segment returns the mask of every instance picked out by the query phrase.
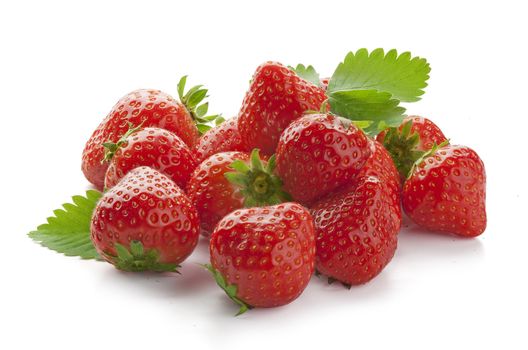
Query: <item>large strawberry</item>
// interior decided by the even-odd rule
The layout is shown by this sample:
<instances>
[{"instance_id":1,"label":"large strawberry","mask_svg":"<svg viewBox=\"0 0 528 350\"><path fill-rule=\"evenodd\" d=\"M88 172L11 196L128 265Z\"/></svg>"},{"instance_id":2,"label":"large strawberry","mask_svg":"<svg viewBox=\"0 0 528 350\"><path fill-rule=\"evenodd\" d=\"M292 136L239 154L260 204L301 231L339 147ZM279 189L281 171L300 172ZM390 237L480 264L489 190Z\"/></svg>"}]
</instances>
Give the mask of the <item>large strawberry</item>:
<instances>
[{"instance_id":1,"label":"large strawberry","mask_svg":"<svg viewBox=\"0 0 528 350\"><path fill-rule=\"evenodd\" d=\"M86 178L99 189L103 189L104 177L109 163L103 162L104 156L103 143L108 142L116 143L128 130L130 124L135 126L140 125L144 127L159 127L171 131L179 137L191 148L195 145L200 135L196 124L203 126L204 119L202 117L207 108L207 103L199 105L208 91L200 86L193 87L184 95L185 76L178 85L178 91L181 102L177 101L167 94L158 90L137 90L130 93L121 98L93 133L85 145L82 157L82 169Z\"/></svg>"},{"instance_id":2,"label":"large strawberry","mask_svg":"<svg viewBox=\"0 0 528 350\"><path fill-rule=\"evenodd\" d=\"M237 151L244 152L249 150L242 141L238 128L238 117L237 117L226 120L219 125L214 127L201 136L198 142L195 146L194 151L195 157L198 163L199 163L216 153L232 151Z\"/></svg>"},{"instance_id":3,"label":"large strawberry","mask_svg":"<svg viewBox=\"0 0 528 350\"><path fill-rule=\"evenodd\" d=\"M258 148L266 155L272 155L275 151L280 136L284 129L293 121L301 117L304 112L311 110L319 111L326 97L323 89L301 78L292 70L276 62L267 62L257 68L245 97L240 111L238 124L242 140L250 149Z\"/></svg>"},{"instance_id":4,"label":"large strawberry","mask_svg":"<svg viewBox=\"0 0 528 350\"><path fill-rule=\"evenodd\" d=\"M236 210L222 219L216 227L211 237L210 246L211 266L208 267L213 273L218 284L232 300L240 305L239 314L251 307L273 307L286 304L297 298L306 287L314 270L315 242L313 220L307 209L295 203L284 203L279 205Z\"/></svg>"},{"instance_id":5,"label":"large strawberry","mask_svg":"<svg viewBox=\"0 0 528 350\"><path fill-rule=\"evenodd\" d=\"M106 152L105 157L110 163L105 176L105 188L110 188L116 185L121 178L134 168L141 166L148 166L163 173L173 180L180 188L185 188L186 184L197 164L193 154L189 147L177 136L173 133L167 130L152 127L150 128L132 128L116 143L105 143Z\"/></svg>"},{"instance_id":6,"label":"large strawberry","mask_svg":"<svg viewBox=\"0 0 528 350\"><path fill-rule=\"evenodd\" d=\"M282 184L279 178L273 174L275 164L273 156L268 162L262 162L259 157L258 150L254 150L251 154L240 152L224 152L215 154L203 161L195 170L188 184L187 193L197 209L200 217L201 231L203 235L208 236L220 219L234 210L244 207L259 206L275 204L288 200L289 196L282 190Z\"/></svg>"},{"instance_id":7,"label":"large strawberry","mask_svg":"<svg viewBox=\"0 0 528 350\"><path fill-rule=\"evenodd\" d=\"M123 177L119 183L103 195L94 211L91 224L91 237L97 251L105 260L113 264L118 269L130 271L173 271L189 256L196 246L199 235L199 222L196 210L190 201L179 187L168 177L148 167L140 167L133 170Z\"/></svg>"},{"instance_id":8,"label":"large strawberry","mask_svg":"<svg viewBox=\"0 0 528 350\"><path fill-rule=\"evenodd\" d=\"M442 147L434 147L420 159L403 185L402 200L403 208L408 216L417 224L431 230L453 233L461 236L472 237L480 235L486 229L486 212L485 207L486 187L486 178L484 165L477 153L468 147L456 145L449 145Z\"/></svg>"},{"instance_id":9,"label":"large strawberry","mask_svg":"<svg viewBox=\"0 0 528 350\"><path fill-rule=\"evenodd\" d=\"M366 161L370 154L369 142L364 133L348 120L337 117L331 114L309 114L290 124L281 136L277 149L277 172L284 183L285 190L292 195L293 199L303 204L308 204L347 183L357 174Z\"/></svg>"},{"instance_id":10,"label":"large strawberry","mask_svg":"<svg viewBox=\"0 0 528 350\"><path fill-rule=\"evenodd\" d=\"M392 195L391 184L382 176L366 176L357 177L352 183L347 186L319 201L310 209L314 218L316 230L316 269L321 273L329 277L329 281L337 280L346 285L353 285L365 283L377 276L393 257L397 246L397 235L401 225L401 213L399 200L395 201Z\"/></svg>"},{"instance_id":11,"label":"large strawberry","mask_svg":"<svg viewBox=\"0 0 528 350\"><path fill-rule=\"evenodd\" d=\"M436 144L438 145L447 140L440 128L429 119L418 116L408 116L399 127L393 127L379 133L376 138L389 152L394 161L402 179L406 178L414 163Z\"/></svg>"}]
</instances>

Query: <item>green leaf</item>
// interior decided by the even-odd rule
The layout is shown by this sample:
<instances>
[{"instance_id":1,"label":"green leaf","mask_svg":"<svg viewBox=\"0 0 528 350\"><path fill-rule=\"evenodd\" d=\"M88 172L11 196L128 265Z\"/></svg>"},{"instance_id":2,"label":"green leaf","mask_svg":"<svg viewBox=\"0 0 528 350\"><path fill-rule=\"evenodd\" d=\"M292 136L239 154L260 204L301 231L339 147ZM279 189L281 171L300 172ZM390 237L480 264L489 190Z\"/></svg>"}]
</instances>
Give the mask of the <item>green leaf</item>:
<instances>
[{"instance_id":1,"label":"green leaf","mask_svg":"<svg viewBox=\"0 0 528 350\"><path fill-rule=\"evenodd\" d=\"M196 124L198 131L201 133L199 134L203 134L212 128L210 125L202 123L198 123Z\"/></svg>"},{"instance_id":2,"label":"green leaf","mask_svg":"<svg viewBox=\"0 0 528 350\"><path fill-rule=\"evenodd\" d=\"M55 216L47 218L47 223L38 226L36 230L29 233L29 237L38 242L43 246L69 256L78 256L84 259L100 259L91 241L90 234L90 228L92 213L98 201L101 197L103 193L93 190L86 191L86 196L72 196L73 204L69 203L63 205L64 209L58 209L54 211Z\"/></svg>"},{"instance_id":3,"label":"green leaf","mask_svg":"<svg viewBox=\"0 0 528 350\"><path fill-rule=\"evenodd\" d=\"M177 90L180 101L182 101L183 100L185 87L187 76L182 76L178 84L177 85Z\"/></svg>"},{"instance_id":4,"label":"green leaf","mask_svg":"<svg viewBox=\"0 0 528 350\"><path fill-rule=\"evenodd\" d=\"M196 108L196 112L197 116L201 118L205 116L207 114L208 108L208 102L205 103L201 105Z\"/></svg>"},{"instance_id":5,"label":"green leaf","mask_svg":"<svg viewBox=\"0 0 528 350\"><path fill-rule=\"evenodd\" d=\"M124 271L139 272L145 271L164 272L174 272L179 273L178 269L180 265L172 263L163 263L159 261L160 257L159 252L155 249L146 250L140 241L133 240L130 243L128 248L118 243L114 243L114 247L117 253L117 256L104 252L104 254L109 261L112 261L116 268Z\"/></svg>"},{"instance_id":6,"label":"green leaf","mask_svg":"<svg viewBox=\"0 0 528 350\"><path fill-rule=\"evenodd\" d=\"M239 316L248 310L252 308L252 306L248 305L237 296L237 286L228 284L223 275L210 264L204 264L203 267L207 269L213 276L218 286L223 289L228 297L235 303L239 306L239 310L235 316Z\"/></svg>"},{"instance_id":7,"label":"green leaf","mask_svg":"<svg viewBox=\"0 0 528 350\"><path fill-rule=\"evenodd\" d=\"M339 64L329 82L328 89L328 94L332 95L337 92L351 90L375 90L391 94L393 98L401 101L410 102L417 101L424 92L423 90L427 85L427 81L429 77L430 67L428 63L424 58L412 57L408 51L398 55L396 50L390 50L385 54L383 49L379 48L374 50L370 53L365 49L360 49L356 53L352 52L348 53L343 62Z\"/></svg>"},{"instance_id":8,"label":"green leaf","mask_svg":"<svg viewBox=\"0 0 528 350\"><path fill-rule=\"evenodd\" d=\"M186 104L189 108L193 109L206 97L208 90L206 89L199 89L190 95L186 103Z\"/></svg>"},{"instance_id":9,"label":"green leaf","mask_svg":"<svg viewBox=\"0 0 528 350\"><path fill-rule=\"evenodd\" d=\"M404 117L405 108L399 106L399 101L392 98L389 93L372 90L352 90L348 91L341 91L332 93L328 99L332 112L355 122L361 121L365 121L370 124L363 130L373 136L388 126L392 126L399 125Z\"/></svg>"},{"instance_id":10,"label":"green leaf","mask_svg":"<svg viewBox=\"0 0 528 350\"><path fill-rule=\"evenodd\" d=\"M309 65L306 67L302 64L298 64L295 68L293 67L289 67L293 70L294 70L297 75L303 79L308 81L318 86L320 85L320 77L319 75L313 66Z\"/></svg>"}]
</instances>

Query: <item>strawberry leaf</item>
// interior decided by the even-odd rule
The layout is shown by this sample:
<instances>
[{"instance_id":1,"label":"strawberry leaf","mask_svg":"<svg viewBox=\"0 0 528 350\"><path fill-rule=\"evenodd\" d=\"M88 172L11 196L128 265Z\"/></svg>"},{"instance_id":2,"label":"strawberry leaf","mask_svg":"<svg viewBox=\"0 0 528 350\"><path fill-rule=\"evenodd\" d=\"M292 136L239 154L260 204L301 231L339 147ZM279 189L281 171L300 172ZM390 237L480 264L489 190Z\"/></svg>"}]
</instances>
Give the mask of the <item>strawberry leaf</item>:
<instances>
[{"instance_id":1,"label":"strawberry leaf","mask_svg":"<svg viewBox=\"0 0 528 350\"><path fill-rule=\"evenodd\" d=\"M86 196L72 196L73 204L69 203L64 204L62 209L58 209L54 211L55 216L47 218L47 223L38 226L36 230L29 233L29 237L38 242L43 246L69 256L78 256L84 259L100 259L91 241L90 234L90 224L93 211L98 201L101 197L103 193L93 190L86 191Z\"/></svg>"},{"instance_id":2,"label":"strawberry leaf","mask_svg":"<svg viewBox=\"0 0 528 350\"><path fill-rule=\"evenodd\" d=\"M418 101L424 92L423 90L427 85L427 81L429 77L430 67L429 63L423 58L417 57L411 57L410 52L405 52L399 55L396 50L390 50L385 54L383 49L379 48L374 50L369 54L368 50L363 48L355 52L348 53L343 62L339 64L328 84L328 90L329 96L339 91L358 90L375 90L390 93L394 99L406 102L411 102Z\"/></svg>"},{"instance_id":3,"label":"strawberry leaf","mask_svg":"<svg viewBox=\"0 0 528 350\"><path fill-rule=\"evenodd\" d=\"M357 125L362 125L365 132L371 135L375 135L389 126L399 125L404 117L405 108L399 106L399 101L392 98L389 93L372 90L351 90L349 91L339 91L329 95L328 100L332 112L340 116L350 119Z\"/></svg>"},{"instance_id":4,"label":"strawberry leaf","mask_svg":"<svg viewBox=\"0 0 528 350\"><path fill-rule=\"evenodd\" d=\"M321 85L320 84L320 77L319 75L313 66L309 65L305 67L303 64L298 64L295 68L290 66L289 68L293 70L299 77L312 83L317 86Z\"/></svg>"}]
</instances>

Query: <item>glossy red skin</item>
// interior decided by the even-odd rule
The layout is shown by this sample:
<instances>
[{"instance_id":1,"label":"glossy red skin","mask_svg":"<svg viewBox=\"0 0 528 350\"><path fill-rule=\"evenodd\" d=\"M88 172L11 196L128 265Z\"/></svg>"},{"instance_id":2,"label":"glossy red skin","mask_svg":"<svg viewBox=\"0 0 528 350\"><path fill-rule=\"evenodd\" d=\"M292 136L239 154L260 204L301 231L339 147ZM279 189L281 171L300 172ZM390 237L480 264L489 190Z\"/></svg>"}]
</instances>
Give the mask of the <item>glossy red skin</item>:
<instances>
[{"instance_id":1,"label":"glossy red skin","mask_svg":"<svg viewBox=\"0 0 528 350\"><path fill-rule=\"evenodd\" d=\"M148 167L139 167L130 172L115 186L104 194L98 203L93 214L91 224L91 239L98 253L110 263L116 264L112 256L118 255L113 244L118 243L128 248L131 240L141 241L145 250L156 249L160 255L159 262L178 264L185 260L193 251L198 241L199 233L199 223L197 211L182 190L168 177Z\"/></svg>"},{"instance_id":2,"label":"glossy red skin","mask_svg":"<svg viewBox=\"0 0 528 350\"><path fill-rule=\"evenodd\" d=\"M418 116L407 116L403 121L399 128L400 132L402 130L403 126L407 121L412 120L412 124L410 134L418 133L419 137L419 143L414 149L418 151L427 151L431 149L435 143L438 145L443 142L447 140L447 139L439 127L430 120L426 118ZM378 142L383 143L384 138L386 134L386 131L383 131L377 135L376 138Z\"/></svg>"},{"instance_id":3,"label":"glossy red skin","mask_svg":"<svg viewBox=\"0 0 528 350\"><path fill-rule=\"evenodd\" d=\"M278 144L276 157L277 173L283 181L285 191L291 194L296 201L307 205L350 181L359 171L370 155L368 140L364 133L352 124L345 126L339 118L329 114L309 114L295 121L284 131Z\"/></svg>"},{"instance_id":4,"label":"glossy red skin","mask_svg":"<svg viewBox=\"0 0 528 350\"><path fill-rule=\"evenodd\" d=\"M401 212L399 200L395 202L391 195L390 185L382 177L368 176L356 178L353 183L317 202L311 209L316 229L316 269L321 273L349 285L354 285L366 283L379 274L392 258L397 247L397 238L401 223Z\"/></svg>"},{"instance_id":5,"label":"glossy red skin","mask_svg":"<svg viewBox=\"0 0 528 350\"><path fill-rule=\"evenodd\" d=\"M387 187L388 193L395 203L400 203L401 185L400 176L388 151L377 141L369 138L369 146L371 150L371 154L356 176L358 178L369 176L374 176L379 178Z\"/></svg>"},{"instance_id":6,"label":"glossy red skin","mask_svg":"<svg viewBox=\"0 0 528 350\"><path fill-rule=\"evenodd\" d=\"M180 187L184 189L197 163L192 152L186 144L177 136L173 133L163 129L157 128L145 128L132 134L127 138L127 142L121 145L115 153L111 160L105 176L105 188L107 189L116 185L122 177L131 170L140 166L148 166L163 173L173 180Z\"/></svg>"},{"instance_id":7,"label":"glossy red skin","mask_svg":"<svg viewBox=\"0 0 528 350\"><path fill-rule=\"evenodd\" d=\"M296 73L279 63L273 62L267 62L258 67L253 77L252 82L243 102L239 115L238 127L243 141L251 149L256 148L260 149L261 153L269 156L274 153L281 134L291 122L299 118L308 110L318 111L326 97L323 89L299 77Z\"/></svg>"},{"instance_id":8,"label":"glossy red skin","mask_svg":"<svg viewBox=\"0 0 528 350\"><path fill-rule=\"evenodd\" d=\"M471 237L478 236L485 230L487 221L485 205L486 191L486 178L484 164L475 151L465 146L449 145L439 149L434 155L426 158L413 172L411 176L404 184L402 194L402 204L405 212L416 224L431 230L452 233L460 236Z\"/></svg>"},{"instance_id":9,"label":"glossy red skin","mask_svg":"<svg viewBox=\"0 0 528 350\"><path fill-rule=\"evenodd\" d=\"M202 235L209 236L217 223L226 215L233 211L244 207L244 198L240 192L240 187L234 185L228 181L224 175L225 173L234 171L230 166L236 159L248 162L250 157L248 153L238 152L223 152L212 155L200 164L194 171L188 184L187 191L189 197L195 206L199 214L201 231Z\"/></svg>"},{"instance_id":10,"label":"glossy red skin","mask_svg":"<svg viewBox=\"0 0 528 350\"><path fill-rule=\"evenodd\" d=\"M227 120L218 126L214 127L205 133L199 140L194 149L195 157L198 163L217 153L232 151L237 151L244 152L249 151L242 141L238 128L238 116Z\"/></svg>"},{"instance_id":11,"label":"glossy red skin","mask_svg":"<svg viewBox=\"0 0 528 350\"><path fill-rule=\"evenodd\" d=\"M103 142L117 142L129 129L129 123L136 127L142 123L142 127L159 127L173 132L179 137L190 147L194 147L199 137L199 133L191 116L184 105L174 99L169 95L158 90L143 90L135 90L121 98L93 133L85 145L82 157L82 170L86 178L99 190L103 190L105 173L109 165L107 162L102 163L104 156Z\"/></svg>"},{"instance_id":12,"label":"glossy red skin","mask_svg":"<svg viewBox=\"0 0 528 350\"><path fill-rule=\"evenodd\" d=\"M211 265L222 274L227 282L237 286L237 297L253 307L272 307L284 305L296 299L306 287L314 270L315 242L313 220L307 209L296 203L283 203L279 205L236 210L222 219L215 228L210 241Z\"/></svg>"}]
</instances>

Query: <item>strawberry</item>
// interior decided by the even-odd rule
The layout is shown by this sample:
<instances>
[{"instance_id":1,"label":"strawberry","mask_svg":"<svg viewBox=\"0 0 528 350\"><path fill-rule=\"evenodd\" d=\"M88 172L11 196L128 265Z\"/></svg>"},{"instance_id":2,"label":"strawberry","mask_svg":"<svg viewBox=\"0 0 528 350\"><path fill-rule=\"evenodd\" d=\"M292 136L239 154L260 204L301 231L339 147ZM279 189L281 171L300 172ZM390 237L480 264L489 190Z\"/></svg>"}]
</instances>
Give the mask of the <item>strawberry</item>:
<instances>
[{"instance_id":1,"label":"strawberry","mask_svg":"<svg viewBox=\"0 0 528 350\"><path fill-rule=\"evenodd\" d=\"M407 177L412 166L423 154L432 148L434 144L439 144L447 140L440 128L429 119L417 116L408 116L399 127L393 127L383 131L377 135L376 139L388 150L395 163L397 168L401 175L402 180Z\"/></svg>"},{"instance_id":2,"label":"strawberry","mask_svg":"<svg viewBox=\"0 0 528 350\"><path fill-rule=\"evenodd\" d=\"M289 199L288 195L282 191L280 179L273 174L275 163L272 157L268 163L260 161L258 150L254 150L251 154L240 152L226 152L214 154L199 165L195 170L188 184L187 193L197 209L200 217L201 231L204 236L208 236L219 220L232 211L245 207L258 206L276 204Z\"/></svg>"},{"instance_id":3,"label":"strawberry","mask_svg":"<svg viewBox=\"0 0 528 350\"><path fill-rule=\"evenodd\" d=\"M247 147L243 144L238 128L238 116L227 120L215 127L211 129L201 136L194 149L195 157L198 163L200 163L207 158L214 154L222 152L235 151L243 152L248 151Z\"/></svg>"},{"instance_id":4,"label":"strawberry","mask_svg":"<svg viewBox=\"0 0 528 350\"><path fill-rule=\"evenodd\" d=\"M307 204L349 182L365 163L371 152L367 138L364 133L348 120L337 117L331 114L309 114L291 123L281 136L277 149L277 173L284 183L285 190L292 195L293 199L303 204Z\"/></svg>"},{"instance_id":5,"label":"strawberry","mask_svg":"<svg viewBox=\"0 0 528 350\"><path fill-rule=\"evenodd\" d=\"M184 95L186 77L183 77L178 85L178 91L181 102L177 101L167 94L158 90L137 90L130 93L121 98L93 133L85 145L82 157L82 169L86 178L99 189L103 188L105 174L109 164L103 161L104 153L103 143L116 143L128 130L128 125L141 125L145 127L159 127L172 132L182 139L191 149L197 142L200 134L197 126L202 127L206 121L202 116L207 110L207 103L198 105L205 97L207 90L197 86L193 87ZM212 120L213 116L209 116L207 120Z\"/></svg>"},{"instance_id":6,"label":"strawberry","mask_svg":"<svg viewBox=\"0 0 528 350\"><path fill-rule=\"evenodd\" d=\"M155 170L148 167L140 167L131 171L121 179L118 184L105 193L97 204L92 217L91 226L91 239L97 251L103 259L113 264L118 269L129 271L142 271L146 270L161 271L173 271L193 252L198 240L199 222L196 210L185 194L171 179Z\"/></svg>"},{"instance_id":7,"label":"strawberry","mask_svg":"<svg viewBox=\"0 0 528 350\"><path fill-rule=\"evenodd\" d=\"M397 246L397 235L401 225L401 213L399 199L392 197L390 182L381 175L377 176L366 175L358 177L348 185L322 199L313 205L311 209L316 229L316 267L317 271L329 277L329 282L337 280L348 286L365 283L377 276L393 257Z\"/></svg>"},{"instance_id":8,"label":"strawberry","mask_svg":"<svg viewBox=\"0 0 528 350\"><path fill-rule=\"evenodd\" d=\"M148 166L163 173L173 180L179 187L184 188L197 164L191 151L187 145L177 136L173 132L158 128L132 128L116 143L104 143L106 149L105 160L109 160L110 164L105 175L105 188L110 188L116 185L121 178L134 168L141 166Z\"/></svg>"},{"instance_id":9,"label":"strawberry","mask_svg":"<svg viewBox=\"0 0 528 350\"><path fill-rule=\"evenodd\" d=\"M237 210L226 216L218 223L211 237L210 246L211 263L208 267L213 273L219 286L223 288L229 297L240 306L239 314L252 307L274 307L286 304L297 298L306 287L314 270L315 243L313 222L308 210L296 203L284 203L278 205Z\"/></svg>"},{"instance_id":10,"label":"strawberry","mask_svg":"<svg viewBox=\"0 0 528 350\"><path fill-rule=\"evenodd\" d=\"M258 147L264 155L272 155L275 151L280 136L284 129L293 121L299 118L308 110L320 110L321 106L326 99L325 93L323 89L301 78L292 70L276 62L267 62L257 68L248 91L245 96L239 115L238 125L242 140L250 149Z\"/></svg>"},{"instance_id":11,"label":"strawberry","mask_svg":"<svg viewBox=\"0 0 528 350\"><path fill-rule=\"evenodd\" d=\"M400 176L390 155L386 149L381 144L375 140L369 139L369 145L371 152L371 154L357 175L358 178L368 176L374 176L379 178L387 187L388 193L395 203L399 203L400 199L401 185Z\"/></svg>"},{"instance_id":12,"label":"strawberry","mask_svg":"<svg viewBox=\"0 0 528 350\"><path fill-rule=\"evenodd\" d=\"M477 153L468 147L456 145L441 145L434 147L419 160L404 184L402 194L402 203L404 211L416 224L431 230L451 233L462 236L471 237L480 235L486 228L485 192L486 178L484 165Z\"/></svg>"}]
</instances>

